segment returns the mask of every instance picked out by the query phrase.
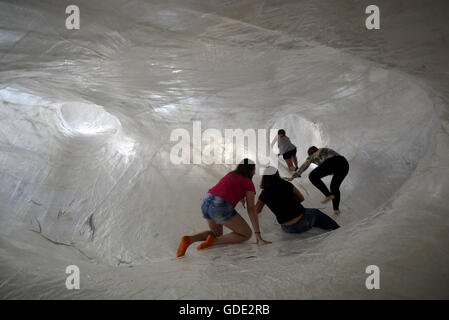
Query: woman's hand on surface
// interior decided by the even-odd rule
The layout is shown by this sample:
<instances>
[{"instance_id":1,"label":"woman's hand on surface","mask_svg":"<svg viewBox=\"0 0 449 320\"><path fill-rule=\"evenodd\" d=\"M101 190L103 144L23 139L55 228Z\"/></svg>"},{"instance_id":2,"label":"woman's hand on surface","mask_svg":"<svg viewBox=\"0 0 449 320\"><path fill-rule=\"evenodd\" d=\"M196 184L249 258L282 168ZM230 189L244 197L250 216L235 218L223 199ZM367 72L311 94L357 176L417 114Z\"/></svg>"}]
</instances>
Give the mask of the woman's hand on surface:
<instances>
[{"instance_id":1,"label":"woman's hand on surface","mask_svg":"<svg viewBox=\"0 0 449 320\"><path fill-rule=\"evenodd\" d=\"M271 241L267 241L263 239L260 235L261 234L256 234L257 244L259 245L263 245L270 244L272 243Z\"/></svg>"}]
</instances>

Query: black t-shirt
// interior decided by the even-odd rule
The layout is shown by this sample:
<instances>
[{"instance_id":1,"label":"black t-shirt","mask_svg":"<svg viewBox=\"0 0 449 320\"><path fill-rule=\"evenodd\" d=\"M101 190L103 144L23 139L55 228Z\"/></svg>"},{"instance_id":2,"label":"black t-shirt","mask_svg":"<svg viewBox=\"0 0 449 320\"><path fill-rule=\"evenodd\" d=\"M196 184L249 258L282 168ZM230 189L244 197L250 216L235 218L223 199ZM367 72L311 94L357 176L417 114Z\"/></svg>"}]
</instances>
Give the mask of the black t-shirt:
<instances>
[{"instance_id":1,"label":"black t-shirt","mask_svg":"<svg viewBox=\"0 0 449 320\"><path fill-rule=\"evenodd\" d=\"M297 196L294 193L293 189L294 185L289 182L284 180L282 180L275 185L263 190L260 195L258 199L268 206L270 210L274 213L278 222L282 224L295 218L303 214L305 210Z\"/></svg>"}]
</instances>

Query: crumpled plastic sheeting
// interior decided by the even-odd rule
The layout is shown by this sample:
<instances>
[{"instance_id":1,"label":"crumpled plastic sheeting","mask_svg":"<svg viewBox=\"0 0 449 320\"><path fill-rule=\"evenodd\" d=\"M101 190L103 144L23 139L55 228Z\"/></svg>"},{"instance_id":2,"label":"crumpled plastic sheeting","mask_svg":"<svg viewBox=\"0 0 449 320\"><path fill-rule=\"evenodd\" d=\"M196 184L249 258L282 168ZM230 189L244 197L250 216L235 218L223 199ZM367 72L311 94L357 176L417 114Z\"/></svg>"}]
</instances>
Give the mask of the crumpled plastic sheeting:
<instances>
[{"instance_id":1,"label":"crumpled plastic sheeting","mask_svg":"<svg viewBox=\"0 0 449 320\"><path fill-rule=\"evenodd\" d=\"M409 6L381 0L383 30L377 31L356 30L352 24L357 16L362 21L365 6L347 0L343 5L328 1L207 1L77 1L81 11L81 30L71 31L64 29L65 7L56 1L0 2L0 149L0 297L5 298L28 298L267 299L336 298L449 298L448 181L447 55L447 34L443 1L430 8L418 1ZM330 146L348 158L351 171L342 186L341 229L327 234L315 229L303 235L284 235L267 208L260 216L264 238L274 243L260 248L252 242L197 252L192 245L183 259L174 259L179 237L206 229L200 213L200 202L209 188L232 167L221 165L172 165L169 159L171 131L179 127L192 131L192 121L201 121L202 129L253 128L258 129L283 128L298 147L299 161L304 160L306 148L312 144ZM308 182L307 173L293 182L306 196L305 205L332 214L331 206L321 206L321 194ZM81 291L65 289L66 266L75 264L81 270ZM381 290L367 290L365 268L373 263L381 269ZM244 209L239 204L236 209L249 221ZM281 175L289 174L281 164ZM257 187L260 176L253 177Z\"/></svg>"}]
</instances>

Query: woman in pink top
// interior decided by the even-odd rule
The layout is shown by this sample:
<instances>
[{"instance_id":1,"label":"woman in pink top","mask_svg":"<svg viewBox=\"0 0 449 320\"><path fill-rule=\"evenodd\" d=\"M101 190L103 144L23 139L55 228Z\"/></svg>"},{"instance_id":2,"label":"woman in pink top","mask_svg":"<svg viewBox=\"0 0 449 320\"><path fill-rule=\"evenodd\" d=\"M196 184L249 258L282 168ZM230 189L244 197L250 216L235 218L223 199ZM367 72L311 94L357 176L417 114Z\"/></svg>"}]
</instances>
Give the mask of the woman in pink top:
<instances>
[{"instance_id":1,"label":"woman in pink top","mask_svg":"<svg viewBox=\"0 0 449 320\"><path fill-rule=\"evenodd\" d=\"M257 240L257 244L267 244L272 242L265 241L261 236L258 219L258 216L255 210L255 188L251 179L255 173L255 163L249 163L248 159L244 159L235 169L223 177L214 187L210 189L201 207L203 216L208 223L210 230L204 231L195 235L182 237L177 252L177 257L184 256L185 252L190 244L199 241L205 241L196 248L200 250L214 245L240 243L249 240L252 235L252 231L247 223L235 209L236 204L240 201L244 207L246 198L247 209ZM223 225L233 231L223 236Z\"/></svg>"}]
</instances>

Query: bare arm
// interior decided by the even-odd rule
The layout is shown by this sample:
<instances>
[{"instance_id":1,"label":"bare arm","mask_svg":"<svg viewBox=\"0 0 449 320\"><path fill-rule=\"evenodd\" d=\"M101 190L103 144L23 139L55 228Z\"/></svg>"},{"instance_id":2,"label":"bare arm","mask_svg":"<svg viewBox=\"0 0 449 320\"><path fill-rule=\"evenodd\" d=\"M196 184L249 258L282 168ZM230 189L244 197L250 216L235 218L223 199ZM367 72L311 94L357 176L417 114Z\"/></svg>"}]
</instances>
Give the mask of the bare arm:
<instances>
[{"instance_id":1,"label":"bare arm","mask_svg":"<svg viewBox=\"0 0 449 320\"><path fill-rule=\"evenodd\" d=\"M254 232L260 232L259 222L258 219L255 207L254 201L255 197L255 193L250 191L247 191L246 193L247 211L253 226Z\"/></svg>"},{"instance_id":2,"label":"bare arm","mask_svg":"<svg viewBox=\"0 0 449 320\"><path fill-rule=\"evenodd\" d=\"M271 147L272 149L274 145L277 141L278 142L279 137L280 136L276 135L271 143ZM278 152L277 156L279 157L280 155Z\"/></svg>"},{"instance_id":3,"label":"bare arm","mask_svg":"<svg viewBox=\"0 0 449 320\"><path fill-rule=\"evenodd\" d=\"M247 211L251 221L257 241L257 244L268 244L272 242L265 241L261 236L258 215L256 211L256 207L254 203L255 199L255 193L251 191L247 191L246 193Z\"/></svg>"},{"instance_id":4,"label":"bare arm","mask_svg":"<svg viewBox=\"0 0 449 320\"><path fill-rule=\"evenodd\" d=\"M258 200L256 204L256 210L257 214L261 213L262 210L264 206L264 203L260 200Z\"/></svg>"},{"instance_id":5,"label":"bare arm","mask_svg":"<svg viewBox=\"0 0 449 320\"><path fill-rule=\"evenodd\" d=\"M271 147L275 146L274 145L278 140L278 135L276 135L271 143Z\"/></svg>"},{"instance_id":6,"label":"bare arm","mask_svg":"<svg viewBox=\"0 0 449 320\"><path fill-rule=\"evenodd\" d=\"M306 161L302 164L296 173L297 176L301 176L302 173L309 167L312 162L313 158L312 156L309 156Z\"/></svg>"},{"instance_id":7,"label":"bare arm","mask_svg":"<svg viewBox=\"0 0 449 320\"><path fill-rule=\"evenodd\" d=\"M304 201L304 197L300 191L295 187L293 187L293 191L296 196L300 201L300 202Z\"/></svg>"}]
</instances>

